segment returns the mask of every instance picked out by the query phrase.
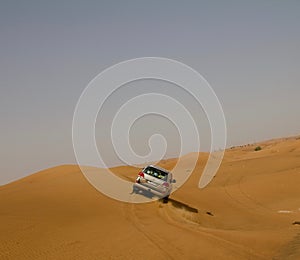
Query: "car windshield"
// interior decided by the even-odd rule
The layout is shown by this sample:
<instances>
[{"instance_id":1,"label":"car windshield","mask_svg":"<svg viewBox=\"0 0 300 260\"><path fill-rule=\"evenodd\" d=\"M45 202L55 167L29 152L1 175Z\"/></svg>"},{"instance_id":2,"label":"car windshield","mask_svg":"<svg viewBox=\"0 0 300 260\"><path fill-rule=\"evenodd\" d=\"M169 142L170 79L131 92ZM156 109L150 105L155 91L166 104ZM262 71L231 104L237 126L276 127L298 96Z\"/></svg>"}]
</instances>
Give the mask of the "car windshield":
<instances>
[{"instance_id":1,"label":"car windshield","mask_svg":"<svg viewBox=\"0 0 300 260\"><path fill-rule=\"evenodd\" d=\"M160 170L153 167L149 167L151 166L148 167L144 169L144 173L162 180L167 180L168 173Z\"/></svg>"}]
</instances>

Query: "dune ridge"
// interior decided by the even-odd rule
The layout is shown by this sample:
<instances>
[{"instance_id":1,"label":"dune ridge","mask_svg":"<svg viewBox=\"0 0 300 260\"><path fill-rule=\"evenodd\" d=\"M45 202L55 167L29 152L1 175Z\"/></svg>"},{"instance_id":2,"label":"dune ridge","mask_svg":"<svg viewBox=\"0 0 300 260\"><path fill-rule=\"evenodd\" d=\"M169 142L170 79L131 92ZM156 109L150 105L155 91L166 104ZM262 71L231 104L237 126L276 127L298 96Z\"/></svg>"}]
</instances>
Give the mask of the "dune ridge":
<instances>
[{"instance_id":1,"label":"dune ridge","mask_svg":"<svg viewBox=\"0 0 300 260\"><path fill-rule=\"evenodd\" d=\"M170 196L170 200L167 204L157 201L145 204L132 204L119 202L105 196L90 185L76 165L64 165L45 170L0 187L0 259L157 259L300 259L300 225L294 223L300 220L300 137L291 137L231 148L226 150L224 159L218 173L210 184L204 190L197 187L208 154L200 153L196 167L187 182ZM121 166L110 169L117 175L133 182L138 170L135 167ZM176 159L162 160L159 165L170 170L175 166ZM186 168L181 170L188 170L189 160L194 154L184 156ZM258 144L263 150L254 151Z\"/></svg>"}]
</instances>

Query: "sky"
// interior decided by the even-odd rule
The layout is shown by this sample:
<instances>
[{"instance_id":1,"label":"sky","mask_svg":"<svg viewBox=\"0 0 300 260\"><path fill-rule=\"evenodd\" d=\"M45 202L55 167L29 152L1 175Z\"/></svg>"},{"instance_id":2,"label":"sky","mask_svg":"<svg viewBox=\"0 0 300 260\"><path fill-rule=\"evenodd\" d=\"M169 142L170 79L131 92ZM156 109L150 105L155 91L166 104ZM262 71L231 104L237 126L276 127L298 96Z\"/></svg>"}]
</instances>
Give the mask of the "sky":
<instances>
[{"instance_id":1,"label":"sky","mask_svg":"<svg viewBox=\"0 0 300 260\"><path fill-rule=\"evenodd\" d=\"M1 136L0 159L0 185L4 184L40 170L62 164L76 164L72 142L72 119L78 99L90 81L105 69L125 60L143 57L162 57L182 62L197 71L207 80L219 99L224 112L227 128L227 147L245 144L278 137L300 134L300 75L300 28L300 1L229 1L46 1L2 1L0 5L0 81L1 90L0 103ZM111 165L120 164L109 141L110 127L109 123L117 110L126 99L145 92L180 93L172 90L176 87L164 82L152 80L130 83L119 89L104 107L105 115L96 122L96 139L99 150ZM137 121L131 130L130 139L136 152L143 154L149 152L148 139L155 133L163 133L168 144L165 157L175 157L181 144L177 140L180 134L172 122L156 115L150 115ZM201 150L208 150L210 139L208 121L200 106L183 93L176 97L193 112L197 126L201 129Z\"/></svg>"}]
</instances>

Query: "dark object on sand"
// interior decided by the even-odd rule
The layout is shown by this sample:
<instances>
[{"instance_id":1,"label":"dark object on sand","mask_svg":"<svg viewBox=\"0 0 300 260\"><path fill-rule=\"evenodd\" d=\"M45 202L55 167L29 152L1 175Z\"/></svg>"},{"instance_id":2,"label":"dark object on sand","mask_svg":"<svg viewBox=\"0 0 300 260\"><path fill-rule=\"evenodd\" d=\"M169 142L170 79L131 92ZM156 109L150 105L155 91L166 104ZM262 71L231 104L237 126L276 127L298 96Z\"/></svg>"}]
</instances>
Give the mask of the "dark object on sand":
<instances>
[{"instance_id":1,"label":"dark object on sand","mask_svg":"<svg viewBox=\"0 0 300 260\"><path fill-rule=\"evenodd\" d=\"M262 150L263 149L259 146L258 146L253 150L258 151Z\"/></svg>"},{"instance_id":2,"label":"dark object on sand","mask_svg":"<svg viewBox=\"0 0 300 260\"><path fill-rule=\"evenodd\" d=\"M214 216L213 213L212 213L208 211L205 213L211 216Z\"/></svg>"}]
</instances>

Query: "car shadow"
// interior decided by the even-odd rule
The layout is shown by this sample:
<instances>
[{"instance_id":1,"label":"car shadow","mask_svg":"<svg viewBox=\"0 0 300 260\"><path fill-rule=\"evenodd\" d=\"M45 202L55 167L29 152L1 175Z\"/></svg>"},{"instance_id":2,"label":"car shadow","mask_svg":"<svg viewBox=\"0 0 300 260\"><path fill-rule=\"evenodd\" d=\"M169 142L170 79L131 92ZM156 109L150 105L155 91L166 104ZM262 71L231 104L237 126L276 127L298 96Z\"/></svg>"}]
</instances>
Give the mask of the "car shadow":
<instances>
[{"instance_id":1,"label":"car shadow","mask_svg":"<svg viewBox=\"0 0 300 260\"><path fill-rule=\"evenodd\" d=\"M155 197L154 194L151 193L151 192L144 190L135 190L133 185L132 192L129 194L136 194L144 196L150 199L153 199Z\"/></svg>"},{"instance_id":2,"label":"car shadow","mask_svg":"<svg viewBox=\"0 0 300 260\"><path fill-rule=\"evenodd\" d=\"M158 199L158 201L164 204L171 203L172 206L178 209L181 209L190 212L195 213L199 213L199 211L197 208L190 206L187 204L174 199L169 197L167 198L162 198ZM142 190L135 192L134 190L130 193L133 194L138 194L142 196L144 196L150 199L152 199L157 196L148 191ZM210 216L214 216L213 212L207 211L202 212ZM296 225L300 224L300 221L297 221L292 224Z\"/></svg>"},{"instance_id":3,"label":"car shadow","mask_svg":"<svg viewBox=\"0 0 300 260\"><path fill-rule=\"evenodd\" d=\"M182 209L190 212L197 213L198 213L198 209L190 206L184 203L174 199L170 198L168 200L169 204L170 203L176 208Z\"/></svg>"}]
</instances>

